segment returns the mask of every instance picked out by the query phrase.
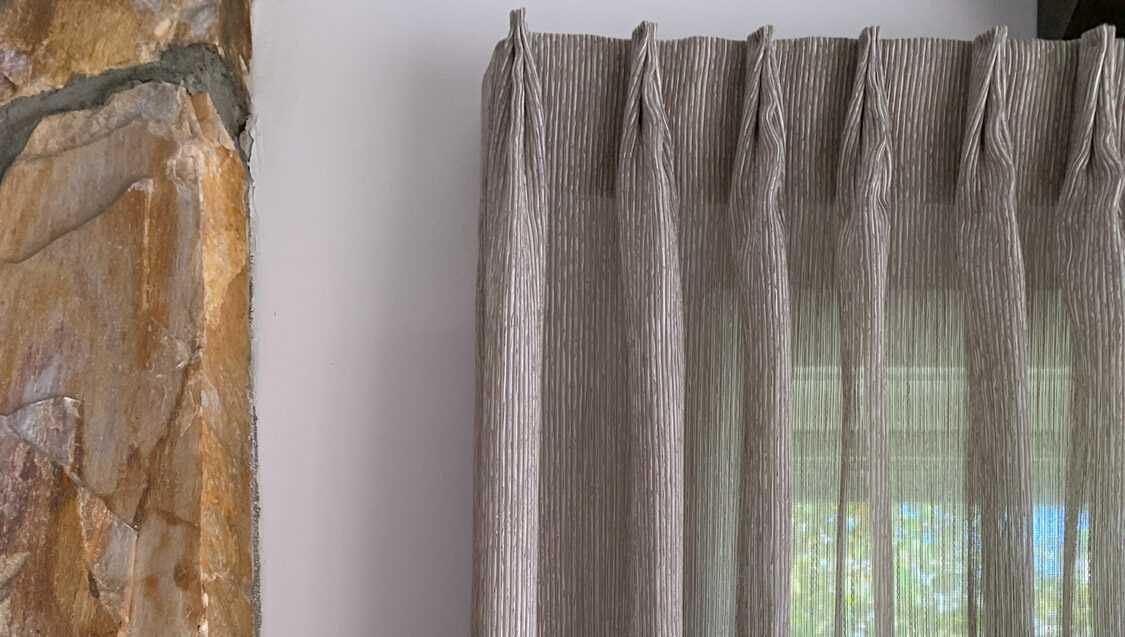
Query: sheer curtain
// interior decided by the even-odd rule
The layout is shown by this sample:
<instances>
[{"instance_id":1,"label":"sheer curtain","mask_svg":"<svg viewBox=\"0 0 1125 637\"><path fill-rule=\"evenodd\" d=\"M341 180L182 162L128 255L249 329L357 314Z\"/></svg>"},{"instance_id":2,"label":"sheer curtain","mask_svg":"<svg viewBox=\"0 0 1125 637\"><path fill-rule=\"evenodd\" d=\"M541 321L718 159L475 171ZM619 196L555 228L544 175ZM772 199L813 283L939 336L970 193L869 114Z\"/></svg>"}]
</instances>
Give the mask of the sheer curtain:
<instances>
[{"instance_id":1,"label":"sheer curtain","mask_svg":"<svg viewBox=\"0 0 1125 637\"><path fill-rule=\"evenodd\" d=\"M628 39L531 33L515 11L510 36L498 45L484 81L479 286L473 628L477 635L1125 635L1125 240L1122 215L1122 44L1108 26L1068 42L1010 40L999 27L970 42L934 39L883 40L873 27L854 38L775 39L767 26L741 41L702 37L662 41L646 22Z\"/></svg>"}]
</instances>

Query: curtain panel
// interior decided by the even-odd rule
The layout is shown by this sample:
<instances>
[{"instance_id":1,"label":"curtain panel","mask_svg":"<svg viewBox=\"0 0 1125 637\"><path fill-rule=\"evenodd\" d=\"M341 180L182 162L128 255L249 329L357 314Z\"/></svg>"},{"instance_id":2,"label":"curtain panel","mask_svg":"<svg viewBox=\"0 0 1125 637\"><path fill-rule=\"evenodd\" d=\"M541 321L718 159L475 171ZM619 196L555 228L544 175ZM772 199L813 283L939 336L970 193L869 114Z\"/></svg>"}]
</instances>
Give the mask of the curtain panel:
<instances>
[{"instance_id":1,"label":"curtain panel","mask_svg":"<svg viewBox=\"0 0 1125 637\"><path fill-rule=\"evenodd\" d=\"M497 46L484 80L479 268L473 630L476 635L1125 635L1125 236L1122 209L1123 46L1110 26L1090 31L1077 41L1010 40L998 27L971 41L881 38L876 27L846 38L776 39L768 26L741 41L704 37L659 41L654 24L642 23L629 39L532 33L516 11L509 36Z\"/></svg>"}]
</instances>

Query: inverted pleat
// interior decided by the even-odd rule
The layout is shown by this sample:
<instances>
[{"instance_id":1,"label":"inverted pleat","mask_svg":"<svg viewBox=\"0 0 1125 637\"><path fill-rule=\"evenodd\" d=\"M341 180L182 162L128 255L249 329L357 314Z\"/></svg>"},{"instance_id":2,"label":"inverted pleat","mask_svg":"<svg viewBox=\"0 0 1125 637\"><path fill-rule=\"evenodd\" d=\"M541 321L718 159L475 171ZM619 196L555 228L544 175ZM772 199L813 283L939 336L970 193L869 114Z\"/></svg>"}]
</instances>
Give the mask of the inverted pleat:
<instances>
[{"instance_id":1,"label":"inverted pleat","mask_svg":"<svg viewBox=\"0 0 1125 637\"><path fill-rule=\"evenodd\" d=\"M1033 607L1030 447L1028 400L1028 338L1024 266L1016 217L1015 176L1007 108L1006 30L998 27L974 40L968 102L956 197L960 241L958 258L964 302L968 399L965 486L968 511L967 626L969 635L1032 635Z\"/></svg>"},{"instance_id":2,"label":"inverted pleat","mask_svg":"<svg viewBox=\"0 0 1125 637\"><path fill-rule=\"evenodd\" d=\"M740 505L737 552L736 624L738 635L759 636L789 635L792 505L791 362L790 303L786 240L781 207L785 153L784 117L772 27L764 27L748 38L744 106L731 189L730 222L733 262L737 277L740 306L743 380L742 415L743 441L740 468Z\"/></svg>"},{"instance_id":3,"label":"inverted pleat","mask_svg":"<svg viewBox=\"0 0 1125 637\"><path fill-rule=\"evenodd\" d=\"M683 626L683 497L684 349L677 204L673 184L671 134L664 109L654 23L645 22L633 33L631 70L627 89L616 187L620 272L622 278L624 331L626 343L626 383L629 433L628 566L632 611L628 635L681 635Z\"/></svg>"},{"instance_id":4,"label":"inverted pleat","mask_svg":"<svg viewBox=\"0 0 1125 637\"><path fill-rule=\"evenodd\" d=\"M1120 215L1123 174L1117 106L1116 52L1113 26L1104 26L1085 33L1081 40L1074 99L1075 107L1064 183L1059 209L1061 255L1059 276L1071 326L1072 419L1067 460L1063 582L1059 632L1063 635L1074 635L1079 522L1083 509L1089 509L1089 626L1093 635L1125 635L1125 407L1125 240Z\"/></svg>"},{"instance_id":5,"label":"inverted pleat","mask_svg":"<svg viewBox=\"0 0 1125 637\"><path fill-rule=\"evenodd\" d=\"M474 635L537 635L537 622L539 454L542 419L541 390L544 297L545 226L545 174L543 123L539 80L522 11L512 11L511 32L500 48L485 89L489 94L485 118L477 309L478 376L475 431L474 596L472 624Z\"/></svg>"},{"instance_id":6,"label":"inverted pleat","mask_svg":"<svg viewBox=\"0 0 1125 637\"><path fill-rule=\"evenodd\" d=\"M836 518L836 584L834 634L838 636L867 632L882 637L894 634L894 564L890 498L890 474L886 406L885 338L887 275L889 245L888 190L891 178L890 136L877 29L871 26L863 31L858 42L856 69L841 142L836 204L840 214L836 250L837 297L840 317L842 405L840 487ZM847 601L857 596L848 588L859 585L859 577L849 577L849 568L862 561L862 544L869 544L873 609L849 608ZM870 528L848 528L848 508L853 501L869 507ZM863 616L871 617L867 631L848 624Z\"/></svg>"}]
</instances>

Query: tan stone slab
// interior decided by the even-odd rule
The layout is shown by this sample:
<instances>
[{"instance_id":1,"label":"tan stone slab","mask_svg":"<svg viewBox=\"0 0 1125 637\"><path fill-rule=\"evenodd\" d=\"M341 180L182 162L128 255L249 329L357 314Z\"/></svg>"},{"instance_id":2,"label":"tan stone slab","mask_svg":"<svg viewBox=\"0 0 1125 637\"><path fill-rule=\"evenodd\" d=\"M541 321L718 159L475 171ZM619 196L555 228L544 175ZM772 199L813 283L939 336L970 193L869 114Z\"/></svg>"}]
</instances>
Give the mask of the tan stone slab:
<instances>
[{"instance_id":1,"label":"tan stone slab","mask_svg":"<svg viewBox=\"0 0 1125 637\"><path fill-rule=\"evenodd\" d=\"M0 482L0 635L249 635L253 633L251 519L252 480L248 391L249 347L245 168L206 95L191 96L175 85L145 84L114 96L104 107L45 118L0 184Z\"/></svg>"},{"instance_id":2,"label":"tan stone slab","mask_svg":"<svg viewBox=\"0 0 1125 637\"><path fill-rule=\"evenodd\" d=\"M236 77L244 78L248 68L251 45L249 12L250 0L9 0L0 6L0 103L63 86L73 77L96 75L104 71L156 61L168 46L200 43L214 47L224 58Z\"/></svg>"}]
</instances>

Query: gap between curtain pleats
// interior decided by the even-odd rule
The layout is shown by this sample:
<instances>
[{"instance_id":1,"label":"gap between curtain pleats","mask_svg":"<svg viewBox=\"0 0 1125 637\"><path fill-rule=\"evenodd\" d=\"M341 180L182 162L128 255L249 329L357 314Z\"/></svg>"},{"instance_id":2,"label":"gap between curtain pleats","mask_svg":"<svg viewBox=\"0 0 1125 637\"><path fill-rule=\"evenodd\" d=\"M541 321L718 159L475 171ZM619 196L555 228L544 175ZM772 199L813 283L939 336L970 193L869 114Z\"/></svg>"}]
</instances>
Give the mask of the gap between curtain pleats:
<instances>
[{"instance_id":1,"label":"gap between curtain pleats","mask_svg":"<svg viewBox=\"0 0 1125 637\"><path fill-rule=\"evenodd\" d=\"M618 237L626 348L626 384L628 411L630 480L628 488L627 559L632 608L628 634L638 636L681 636L683 629L683 523L684 347L678 231L679 218L673 180L671 134L663 104L659 59L653 22L645 22L633 33L631 68L626 96L616 187Z\"/></svg>"},{"instance_id":2,"label":"gap between curtain pleats","mask_svg":"<svg viewBox=\"0 0 1125 637\"><path fill-rule=\"evenodd\" d=\"M1015 175L1007 107L1006 30L998 27L974 41L968 107L956 198L960 228L959 255L965 318L968 407L965 483L967 511L967 546L968 634L973 635L1032 635L1033 611L1030 439L1028 404L1028 339L1025 274L1016 218Z\"/></svg>"},{"instance_id":3,"label":"gap between curtain pleats","mask_svg":"<svg viewBox=\"0 0 1125 637\"><path fill-rule=\"evenodd\" d=\"M542 421L541 383L543 348L545 232L545 170L542 108L538 73L531 52L523 10L511 12L511 32L503 44L502 62L488 77L482 163L484 173L480 220L481 241L478 274L478 377L475 437L474 577L473 634L482 636L503 635L529 636L538 635L537 603L539 536L539 462Z\"/></svg>"},{"instance_id":4,"label":"gap between curtain pleats","mask_svg":"<svg viewBox=\"0 0 1125 637\"><path fill-rule=\"evenodd\" d=\"M746 43L745 97L730 198L730 238L740 300L743 381L742 419L743 441L740 468L740 504L737 536L736 633L745 636L789 636L792 504L792 442L790 420L792 381L790 306L786 239L781 207L784 165L785 129L772 27L764 27L749 37Z\"/></svg>"},{"instance_id":5,"label":"gap between curtain pleats","mask_svg":"<svg viewBox=\"0 0 1125 637\"><path fill-rule=\"evenodd\" d=\"M837 293L840 321L842 404L840 486L836 517L836 584L833 633L838 637L854 634L856 627L846 627L848 588L849 548L852 544L847 523L849 504L855 499L869 507L873 603L871 628L875 636L884 637L894 635L894 558L891 522L890 471L886 409L885 332L889 227L887 194L891 179L889 129L877 27L868 27L859 38L855 76L844 125L837 184L838 229L836 251ZM855 481L866 473L867 482L861 488Z\"/></svg>"},{"instance_id":6,"label":"gap between curtain pleats","mask_svg":"<svg viewBox=\"0 0 1125 637\"><path fill-rule=\"evenodd\" d=\"M1088 506L1090 526L1089 586L1092 635L1125 635L1125 431L1125 282L1125 239L1119 216L1124 175L1117 110L1116 45L1114 27L1104 26L1082 35L1074 97L1075 107L1063 191L1058 212L1060 245L1063 252L1059 276L1071 324L1072 418L1066 472L1064 559L1059 631L1064 636L1073 635L1079 515ZM1091 481L1090 470L1097 470L1097 479Z\"/></svg>"}]
</instances>

